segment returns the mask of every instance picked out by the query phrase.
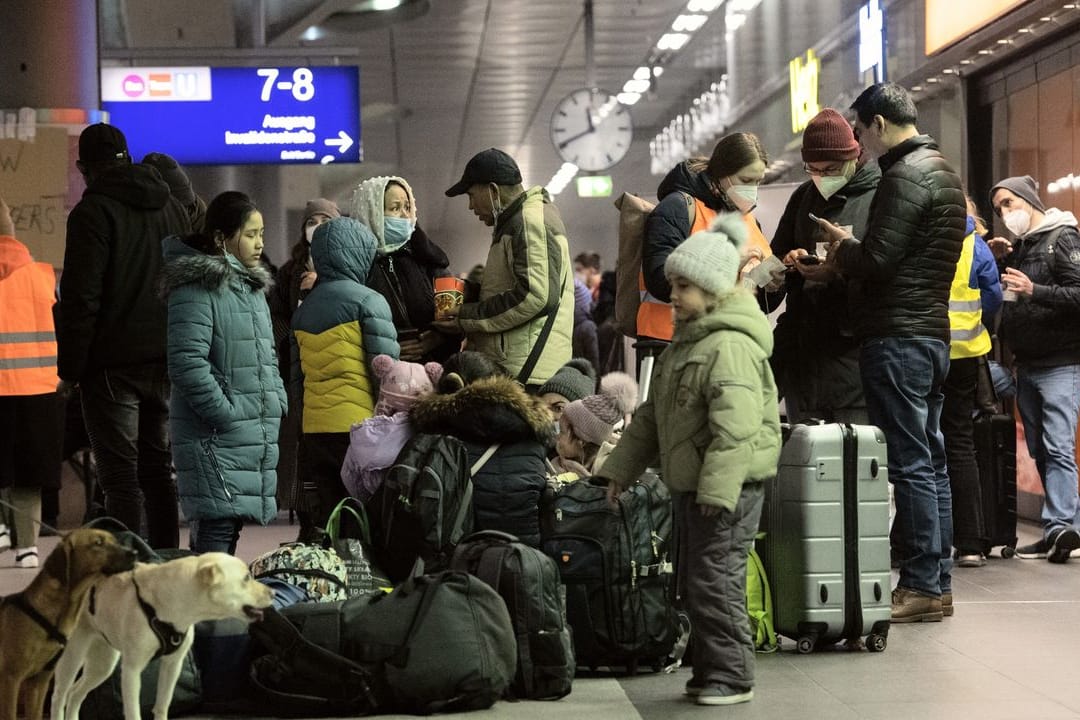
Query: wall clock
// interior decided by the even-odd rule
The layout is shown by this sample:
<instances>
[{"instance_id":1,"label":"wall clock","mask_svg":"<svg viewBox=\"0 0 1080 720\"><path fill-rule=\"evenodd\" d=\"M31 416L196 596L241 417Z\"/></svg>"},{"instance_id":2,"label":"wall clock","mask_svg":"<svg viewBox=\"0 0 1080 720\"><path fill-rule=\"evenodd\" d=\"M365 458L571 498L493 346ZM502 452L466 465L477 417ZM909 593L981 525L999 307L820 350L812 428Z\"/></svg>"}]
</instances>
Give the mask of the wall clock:
<instances>
[{"instance_id":1,"label":"wall clock","mask_svg":"<svg viewBox=\"0 0 1080 720\"><path fill-rule=\"evenodd\" d=\"M632 120L628 108L619 102L614 95L596 88L583 88L574 91L559 101L552 115L550 130L551 139L556 151L563 160L574 164L582 171L597 172L609 169L620 161L628 152L633 134Z\"/></svg>"}]
</instances>

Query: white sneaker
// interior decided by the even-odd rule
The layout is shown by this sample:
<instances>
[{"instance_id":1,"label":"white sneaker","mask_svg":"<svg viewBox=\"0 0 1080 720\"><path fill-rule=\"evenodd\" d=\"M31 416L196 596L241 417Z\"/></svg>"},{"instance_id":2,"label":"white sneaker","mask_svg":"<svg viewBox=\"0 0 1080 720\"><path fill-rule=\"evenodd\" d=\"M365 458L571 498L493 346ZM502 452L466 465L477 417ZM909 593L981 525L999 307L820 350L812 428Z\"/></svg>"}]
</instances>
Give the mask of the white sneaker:
<instances>
[{"instance_id":1,"label":"white sneaker","mask_svg":"<svg viewBox=\"0 0 1080 720\"><path fill-rule=\"evenodd\" d=\"M38 552L36 547L30 547L28 548L17 548L15 551L15 564L17 568L28 569L39 568L39 561Z\"/></svg>"},{"instance_id":2,"label":"white sneaker","mask_svg":"<svg viewBox=\"0 0 1080 720\"><path fill-rule=\"evenodd\" d=\"M3 524L0 524L0 551L1 551L11 548L11 536L7 526Z\"/></svg>"}]
</instances>

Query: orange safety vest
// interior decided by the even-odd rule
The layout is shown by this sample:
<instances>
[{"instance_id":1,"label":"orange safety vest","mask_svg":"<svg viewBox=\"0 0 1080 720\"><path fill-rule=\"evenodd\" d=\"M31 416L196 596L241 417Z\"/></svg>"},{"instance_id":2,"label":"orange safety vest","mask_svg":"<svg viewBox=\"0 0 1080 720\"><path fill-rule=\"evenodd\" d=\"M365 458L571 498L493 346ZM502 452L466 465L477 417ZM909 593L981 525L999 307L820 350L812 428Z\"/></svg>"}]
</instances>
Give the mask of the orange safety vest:
<instances>
[{"instance_id":1,"label":"orange safety vest","mask_svg":"<svg viewBox=\"0 0 1080 720\"><path fill-rule=\"evenodd\" d=\"M638 278L640 301L637 318L637 336L670 341L673 334L673 318L670 304L658 300L648 292L645 285L643 273L639 271ZM772 251L752 213L745 213L743 218L748 230L747 248L756 248L762 251L764 257L770 256ZM717 213L695 196L694 200L695 218L690 230L690 235L708 228Z\"/></svg>"},{"instance_id":2,"label":"orange safety vest","mask_svg":"<svg viewBox=\"0 0 1080 720\"><path fill-rule=\"evenodd\" d=\"M52 310L54 302L56 282L53 268L46 263L34 262L27 248L10 236L0 236L0 359L0 396L23 396L55 393L59 380L57 373L57 348Z\"/></svg>"}]
</instances>

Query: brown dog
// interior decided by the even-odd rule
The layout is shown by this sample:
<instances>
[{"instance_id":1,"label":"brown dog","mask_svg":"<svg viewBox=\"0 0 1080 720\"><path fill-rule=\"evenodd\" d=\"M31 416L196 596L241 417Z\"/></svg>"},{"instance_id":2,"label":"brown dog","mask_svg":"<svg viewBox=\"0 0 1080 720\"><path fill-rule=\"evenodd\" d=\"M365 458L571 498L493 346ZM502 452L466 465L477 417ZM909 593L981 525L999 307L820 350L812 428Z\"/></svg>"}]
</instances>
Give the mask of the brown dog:
<instances>
[{"instance_id":1,"label":"brown dog","mask_svg":"<svg viewBox=\"0 0 1080 720\"><path fill-rule=\"evenodd\" d=\"M45 698L53 672L54 661L63 649L55 633L67 638L75 627L86 596L92 584L106 575L129 570L134 566L135 552L119 544L111 533L93 529L78 529L66 535L48 557L42 568L19 598L11 596L0 601L0 720L16 720L19 689L23 685L27 720L41 720ZM52 634L31 614L35 612L56 630Z\"/></svg>"}]
</instances>

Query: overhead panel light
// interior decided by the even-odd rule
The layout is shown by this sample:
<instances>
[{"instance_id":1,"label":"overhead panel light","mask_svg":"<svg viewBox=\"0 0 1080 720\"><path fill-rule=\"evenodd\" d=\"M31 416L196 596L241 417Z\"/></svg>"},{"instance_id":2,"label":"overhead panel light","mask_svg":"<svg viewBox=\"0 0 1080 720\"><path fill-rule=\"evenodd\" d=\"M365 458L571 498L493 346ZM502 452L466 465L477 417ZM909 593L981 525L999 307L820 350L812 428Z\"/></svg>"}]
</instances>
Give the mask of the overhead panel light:
<instances>
[{"instance_id":1,"label":"overhead panel light","mask_svg":"<svg viewBox=\"0 0 1080 720\"><path fill-rule=\"evenodd\" d=\"M657 48L661 50L679 50L689 41L690 35L683 33L667 33L662 35L657 43Z\"/></svg>"},{"instance_id":2,"label":"overhead panel light","mask_svg":"<svg viewBox=\"0 0 1080 720\"><path fill-rule=\"evenodd\" d=\"M687 11L693 13L709 13L717 9L722 4L724 0L689 0L686 7Z\"/></svg>"},{"instance_id":3,"label":"overhead panel light","mask_svg":"<svg viewBox=\"0 0 1080 720\"><path fill-rule=\"evenodd\" d=\"M628 106L636 104L642 97L640 93L622 92L617 94L617 98L620 103Z\"/></svg>"},{"instance_id":4,"label":"overhead panel light","mask_svg":"<svg viewBox=\"0 0 1080 720\"><path fill-rule=\"evenodd\" d=\"M676 17L671 26L673 31L692 33L699 29L708 19L708 15L698 14L685 14Z\"/></svg>"},{"instance_id":5,"label":"overhead panel light","mask_svg":"<svg viewBox=\"0 0 1080 720\"><path fill-rule=\"evenodd\" d=\"M639 66L635 71L633 77L634 80L648 80L651 76L650 68L647 66Z\"/></svg>"},{"instance_id":6,"label":"overhead panel light","mask_svg":"<svg viewBox=\"0 0 1080 720\"><path fill-rule=\"evenodd\" d=\"M383 11L395 9L401 5L402 0L373 0L372 9L379 11Z\"/></svg>"},{"instance_id":7,"label":"overhead panel light","mask_svg":"<svg viewBox=\"0 0 1080 720\"><path fill-rule=\"evenodd\" d=\"M650 80L629 80L624 84L623 89L624 92L635 93L644 93L648 91L650 86Z\"/></svg>"}]
</instances>

